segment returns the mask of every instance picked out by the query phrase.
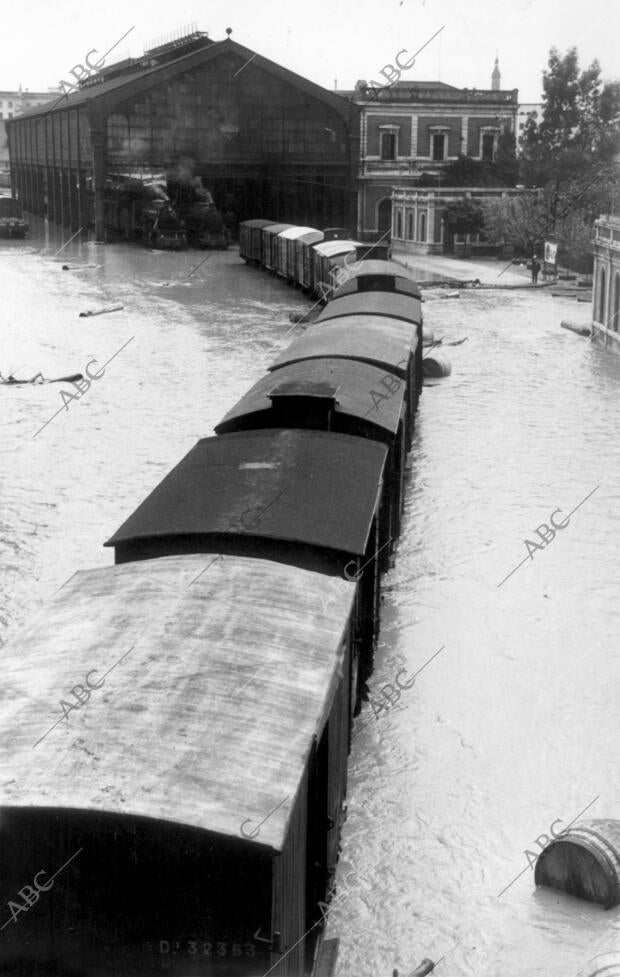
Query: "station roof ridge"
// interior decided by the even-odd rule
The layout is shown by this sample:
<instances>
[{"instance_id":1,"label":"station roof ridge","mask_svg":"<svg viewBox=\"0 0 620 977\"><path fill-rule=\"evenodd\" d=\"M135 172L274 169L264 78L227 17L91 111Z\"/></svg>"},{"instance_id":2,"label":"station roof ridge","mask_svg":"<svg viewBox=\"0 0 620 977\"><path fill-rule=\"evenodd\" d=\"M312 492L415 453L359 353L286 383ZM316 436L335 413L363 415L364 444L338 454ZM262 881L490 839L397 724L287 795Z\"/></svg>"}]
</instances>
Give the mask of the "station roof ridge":
<instances>
[{"instance_id":1,"label":"station roof ridge","mask_svg":"<svg viewBox=\"0 0 620 977\"><path fill-rule=\"evenodd\" d=\"M139 70L134 70L99 83L92 83L71 94L62 96L62 100L46 108L39 106L22 113L13 122L28 118L45 115L94 102L110 100L116 95L115 103L123 100L123 88L133 95L152 87L160 78L164 82L190 69L215 60L221 56L231 52L260 68L301 89L308 95L328 104L348 122L352 121L358 108L355 104L310 80L235 41L228 37L182 55L175 59Z\"/></svg>"}]
</instances>

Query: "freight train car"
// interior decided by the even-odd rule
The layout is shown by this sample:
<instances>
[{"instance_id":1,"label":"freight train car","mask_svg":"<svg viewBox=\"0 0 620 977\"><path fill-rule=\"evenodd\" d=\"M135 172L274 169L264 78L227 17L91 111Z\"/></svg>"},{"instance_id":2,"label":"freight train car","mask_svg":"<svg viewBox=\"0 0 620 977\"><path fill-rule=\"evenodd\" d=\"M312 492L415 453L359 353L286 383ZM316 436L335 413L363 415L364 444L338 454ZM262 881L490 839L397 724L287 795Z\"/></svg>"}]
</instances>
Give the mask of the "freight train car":
<instances>
[{"instance_id":1,"label":"freight train car","mask_svg":"<svg viewBox=\"0 0 620 977\"><path fill-rule=\"evenodd\" d=\"M239 249L240 257L249 263L256 265L264 265L264 238L262 232L264 228L271 226L276 222L258 219L243 221L239 226Z\"/></svg>"},{"instance_id":2,"label":"freight train car","mask_svg":"<svg viewBox=\"0 0 620 977\"><path fill-rule=\"evenodd\" d=\"M318 234L322 239L322 234L313 228L295 226L281 232L277 235L277 260L276 273L291 283L295 280L297 271L296 250L296 241L303 237L310 236L316 239Z\"/></svg>"},{"instance_id":3,"label":"freight train car","mask_svg":"<svg viewBox=\"0 0 620 977\"><path fill-rule=\"evenodd\" d=\"M276 273L278 265L278 235L284 231L294 227L294 225L283 223L278 224L269 224L263 227L261 231L262 237L262 265L269 271Z\"/></svg>"},{"instance_id":4,"label":"freight train car","mask_svg":"<svg viewBox=\"0 0 620 977\"><path fill-rule=\"evenodd\" d=\"M329 299L334 290L334 276L338 269L343 268L350 258L356 255L359 242L339 239L321 242L311 248L314 254L311 287L311 293L325 301Z\"/></svg>"},{"instance_id":5,"label":"freight train car","mask_svg":"<svg viewBox=\"0 0 620 977\"><path fill-rule=\"evenodd\" d=\"M321 242L324 238L324 233L321 231L313 231L299 237L295 242L296 263L295 268L295 283L305 291L311 289L311 270L313 255L312 246Z\"/></svg>"},{"instance_id":6,"label":"freight train car","mask_svg":"<svg viewBox=\"0 0 620 977\"><path fill-rule=\"evenodd\" d=\"M170 977L255 977L263 973L292 977L309 974L320 928L320 906L336 866L346 784L351 684L349 673L356 585L352 582L277 562L220 554L207 568L204 555L175 556L76 573L3 651L3 704L0 741L1 812L0 899L3 909L0 970L7 977L153 977L165 967Z\"/></svg>"},{"instance_id":7,"label":"freight train car","mask_svg":"<svg viewBox=\"0 0 620 977\"><path fill-rule=\"evenodd\" d=\"M405 434L407 449L411 447L416 409L420 392L416 361L418 344L415 326L401 320L360 315L338 318L325 322L317 322L278 356L269 369L273 371L296 362L334 357L360 361L383 370L385 376L405 381L406 417ZM370 390L361 390L360 395L370 414L379 398Z\"/></svg>"},{"instance_id":8,"label":"freight train car","mask_svg":"<svg viewBox=\"0 0 620 977\"><path fill-rule=\"evenodd\" d=\"M385 370L357 360L330 358L322 358L288 364L262 378L231 408L215 428L217 434L269 428L294 428L332 431L380 441L388 447L381 512L382 525L381 540L386 544L381 550L381 568L387 568L388 547L398 535L404 499L404 481L406 456L405 433L407 410L404 381L391 376L386 383ZM364 391L375 391L374 404L369 406L364 397Z\"/></svg>"},{"instance_id":9,"label":"freight train car","mask_svg":"<svg viewBox=\"0 0 620 977\"><path fill-rule=\"evenodd\" d=\"M347 279L334 293L334 298L358 292L388 291L406 295L410 295L419 300L421 295L418 283L410 269L396 262L372 259L363 261L359 266L348 267Z\"/></svg>"},{"instance_id":10,"label":"freight train car","mask_svg":"<svg viewBox=\"0 0 620 977\"><path fill-rule=\"evenodd\" d=\"M380 443L336 433L296 429L247 431L201 440L161 482L105 545L114 547L116 563L180 554L203 553L208 565L214 552L256 557L319 572L359 580L356 602L354 657L350 667L356 686L358 707L372 663L379 622L380 591L379 574L380 551L383 544L381 510L387 447Z\"/></svg>"},{"instance_id":11,"label":"freight train car","mask_svg":"<svg viewBox=\"0 0 620 977\"><path fill-rule=\"evenodd\" d=\"M326 322L351 317L357 322L359 316L370 317L380 326L382 319L397 320L409 323L415 328L417 340L415 351L415 387L416 405L423 388L423 345L425 336L421 301L411 295L392 292L377 291L347 294L332 297L318 316L317 322Z\"/></svg>"}]
</instances>

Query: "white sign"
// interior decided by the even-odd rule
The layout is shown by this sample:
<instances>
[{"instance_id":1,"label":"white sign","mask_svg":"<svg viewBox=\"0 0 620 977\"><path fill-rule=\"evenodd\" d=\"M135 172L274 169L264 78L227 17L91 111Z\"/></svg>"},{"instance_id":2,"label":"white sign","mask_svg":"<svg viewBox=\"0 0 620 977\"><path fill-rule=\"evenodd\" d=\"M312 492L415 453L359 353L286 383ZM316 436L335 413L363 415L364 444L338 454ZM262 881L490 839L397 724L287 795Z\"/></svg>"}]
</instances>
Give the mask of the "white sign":
<instances>
[{"instance_id":1,"label":"white sign","mask_svg":"<svg viewBox=\"0 0 620 977\"><path fill-rule=\"evenodd\" d=\"M557 260L557 244L552 242L545 241L544 250L544 262L555 265Z\"/></svg>"}]
</instances>

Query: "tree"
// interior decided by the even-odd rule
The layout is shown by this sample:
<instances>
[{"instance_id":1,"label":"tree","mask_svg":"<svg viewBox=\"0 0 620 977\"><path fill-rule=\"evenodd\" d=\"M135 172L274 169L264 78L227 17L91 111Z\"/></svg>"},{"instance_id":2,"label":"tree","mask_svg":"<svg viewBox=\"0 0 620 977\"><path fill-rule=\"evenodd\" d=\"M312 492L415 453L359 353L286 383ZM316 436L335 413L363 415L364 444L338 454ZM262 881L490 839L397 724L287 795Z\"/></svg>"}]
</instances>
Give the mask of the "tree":
<instances>
[{"instance_id":1,"label":"tree","mask_svg":"<svg viewBox=\"0 0 620 977\"><path fill-rule=\"evenodd\" d=\"M493 161L481 160L462 154L454 161L447 166L443 172L442 181L446 186L511 187L515 186L518 176L518 163L516 157L516 139L509 127L505 126L498 137L497 149Z\"/></svg>"},{"instance_id":2,"label":"tree","mask_svg":"<svg viewBox=\"0 0 620 977\"><path fill-rule=\"evenodd\" d=\"M469 199L465 197L447 206L444 212L444 224L449 228L452 233L461 234L475 234L479 232L484 225L484 219L482 211L480 207Z\"/></svg>"},{"instance_id":3,"label":"tree","mask_svg":"<svg viewBox=\"0 0 620 977\"><path fill-rule=\"evenodd\" d=\"M555 48L550 52L547 70L543 74L543 106L541 119L530 117L521 136L520 181L526 186L537 190L515 198L485 203L483 209L487 234L494 241L512 244L520 253L530 255L539 250L544 240L550 238L558 243L560 260L567 266L580 270L591 264L591 256L594 219L610 207L610 201L619 199L617 155L620 150L620 82L601 83L599 63L595 61L586 69L580 72L577 49L573 47L562 57Z\"/></svg>"},{"instance_id":4,"label":"tree","mask_svg":"<svg viewBox=\"0 0 620 977\"><path fill-rule=\"evenodd\" d=\"M569 199L576 194L581 196L590 180L593 166L597 168L599 177L608 180L612 177L616 157L620 149L620 82L607 83L601 89L600 66L596 60L587 70L579 71L577 48L572 47L563 58L555 48L551 49L547 69L543 74L543 108L541 122L532 117L528 120L521 139L521 180L527 186L556 188L558 215L564 204L560 197Z\"/></svg>"},{"instance_id":5,"label":"tree","mask_svg":"<svg viewBox=\"0 0 620 977\"><path fill-rule=\"evenodd\" d=\"M511 244L518 253L530 256L540 250L546 234L547 220L545 204L541 192L529 191L516 196L497 198L482 202L481 206L486 234L490 244Z\"/></svg>"}]
</instances>

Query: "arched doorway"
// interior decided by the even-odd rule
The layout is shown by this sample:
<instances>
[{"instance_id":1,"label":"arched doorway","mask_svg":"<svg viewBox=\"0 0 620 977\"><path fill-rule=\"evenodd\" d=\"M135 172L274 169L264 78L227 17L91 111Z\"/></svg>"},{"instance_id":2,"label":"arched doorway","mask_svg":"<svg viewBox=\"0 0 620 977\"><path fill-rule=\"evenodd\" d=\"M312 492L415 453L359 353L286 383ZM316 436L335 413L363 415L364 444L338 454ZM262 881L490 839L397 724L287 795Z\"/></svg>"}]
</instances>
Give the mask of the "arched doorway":
<instances>
[{"instance_id":1,"label":"arched doorway","mask_svg":"<svg viewBox=\"0 0 620 977\"><path fill-rule=\"evenodd\" d=\"M391 230L392 224L392 203L391 198L385 198L379 202L377 212L377 223L379 234L382 235Z\"/></svg>"}]
</instances>

